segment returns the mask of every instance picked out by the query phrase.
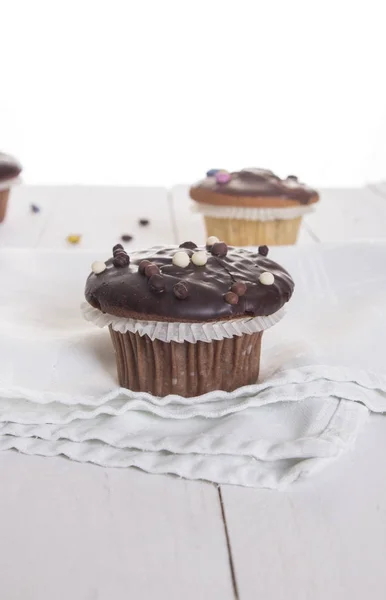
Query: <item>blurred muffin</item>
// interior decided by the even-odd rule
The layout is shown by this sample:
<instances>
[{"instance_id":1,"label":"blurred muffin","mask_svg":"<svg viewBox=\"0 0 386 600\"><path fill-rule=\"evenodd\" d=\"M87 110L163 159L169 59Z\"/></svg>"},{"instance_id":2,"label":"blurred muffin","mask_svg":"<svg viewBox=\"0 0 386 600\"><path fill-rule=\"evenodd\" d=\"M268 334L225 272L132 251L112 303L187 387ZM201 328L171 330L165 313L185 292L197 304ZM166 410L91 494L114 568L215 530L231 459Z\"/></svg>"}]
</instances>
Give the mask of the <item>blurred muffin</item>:
<instances>
[{"instance_id":1,"label":"blurred muffin","mask_svg":"<svg viewBox=\"0 0 386 600\"><path fill-rule=\"evenodd\" d=\"M0 223L4 220L6 213L11 187L19 181L18 177L21 172L22 168L18 161L11 156L0 152Z\"/></svg>"},{"instance_id":2,"label":"blurred muffin","mask_svg":"<svg viewBox=\"0 0 386 600\"><path fill-rule=\"evenodd\" d=\"M314 205L319 199L318 192L299 182L296 176L289 176L283 181L270 170L250 168L230 173L226 171L215 169L208 171L206 178L191 187L190 196L195 202L196 210L203 214L208 236L213 235L233 245L251 245L255 246L261 244L276 245L295 244L303 216L313 210Z\"/></svg>"},{"instance_id":3,"label":"blurred muffin","mask_svg":"<svg viewBox=\"0 0 386 600\"><path fill-rule=\"evenodd\" d=\"M256 382L258 376L262 333L281 319L284 313L283 307L292 295L294 284L289 274L278 264L267 258L268 249L265 245L256 252L229 247L224 243L209 237L206 246L197 247L193 242L186 242L180 246L158 247L128 255L119 243L113 249L113 257L104 262L94 262L86 284L83 311L85 318L101 327L109 327L116 355L119 382L122 387L159 396L174 394L186 397L196 396L215 390L231 391L239 387Z\"/></svg>"}]
</instances>

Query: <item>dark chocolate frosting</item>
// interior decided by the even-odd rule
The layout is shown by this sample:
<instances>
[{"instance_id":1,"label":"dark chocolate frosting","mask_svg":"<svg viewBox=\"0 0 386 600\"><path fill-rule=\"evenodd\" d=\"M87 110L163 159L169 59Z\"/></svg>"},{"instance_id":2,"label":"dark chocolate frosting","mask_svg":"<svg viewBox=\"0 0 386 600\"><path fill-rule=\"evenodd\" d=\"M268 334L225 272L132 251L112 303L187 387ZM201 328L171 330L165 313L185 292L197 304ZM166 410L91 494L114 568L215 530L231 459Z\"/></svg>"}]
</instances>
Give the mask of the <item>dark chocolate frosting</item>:
<instances>
[{"instance_id":1,"label":"dark chocolate frosting","mask_svg":"<svg viewBox=\"0 0 386 600\"><path fill-rule=\"evenodd\" d=\"M234 172L230 172L230 180L225 183L219 183L216 178L216 173L210 176L194 185L193 188L201 188L210 191L226 195L257 197L282 197L297 201L303 204L309 203L311 199L318 196L317 192L304 184L298 181L297 177L290 175L286 179L282 179L269 170L254 168L247 168Z\"/></svg>"},{"instance_id":2,"label":"dark chocolate frosting","mask_svg":"<svg viewBox=\"0 0 386 600\"><path fill-rule=\"evenodd\" d=\"M92 272L87 279L85 294L87 301L94 307L106 313L118 316L157 320L199 322L221 320L249 315L254 316L265 316L275 313L290 299L294 286L292 279L285 269L273 261L257 252L229 247L225 256L214 255L209 248L201 247L193 250L182 246L154 247L147 251L131 253L129 262L123 266L114 266L112 257L106 261L106 269L98 274ZM177 251L184 252L191 258L194 252L201 251L200 258L208 261L204 266L197 266L191 259L186 267L177 266L171 261ZM274 276L273 284L264 284L259 279L260 274L269 272ZM115 255L123 251L115 248ZM215 252L217 243L211 248ZM159 269L153 268L155 264Z\"/></svg>"},{"instance_id":3,"label":"dark chocolate frosting","mask_svg":"<svg viewBox=\"0 0 386 600\"><path fill-rule=\"evenodd\" d=\"M4 153L0 152L0 182L17 177L21 173L22 168L19 162L13 157Z\"/></svg>"}]
</instances>

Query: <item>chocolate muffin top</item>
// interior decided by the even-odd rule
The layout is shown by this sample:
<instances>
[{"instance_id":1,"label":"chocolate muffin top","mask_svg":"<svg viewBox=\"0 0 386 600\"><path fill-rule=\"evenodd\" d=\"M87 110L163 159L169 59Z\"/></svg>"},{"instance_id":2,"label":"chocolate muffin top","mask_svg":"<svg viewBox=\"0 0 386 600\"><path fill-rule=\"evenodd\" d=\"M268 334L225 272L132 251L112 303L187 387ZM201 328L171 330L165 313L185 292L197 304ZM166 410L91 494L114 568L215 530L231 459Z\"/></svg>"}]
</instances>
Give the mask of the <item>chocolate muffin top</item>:
<instances>
[{"instance_id":1,"label":"chocolate muffin top","mask_svg":"<svg viewBox=\"0 0 386 600\"><path fill-rule=\"evenodd\" d=\"M240 205L260 205L255 199L263 200L260 204L269 206L273 199L286 202L293 205L298 203L307 204L318 201L318 193L313 189L298 181L297 176L289 175L286 179L282 179L269 170L254 168L247 168L240 171L229 172L217 169L213 169L207 172L207 177L190 188L190 196L196 201L217 204L229 204L234 203L234 197L240 197ZM250 203L246 202L247 198L253 199ZM285 203L280 203L285 207Z\"/></svg>"},{"instance_id":2,"label":"chocolate muffin top","mask_svg":"<svg viewBox=\"0 0 386 600\"><path fill-rule=\"evenodd\" d=\"M257 252L230 247L211 236L205 246L198 247L192 242L186 242L179 247L173 246L166 247L158 246L142 252L134 252L128 255L119 243L113 249L113 257L104 262L95 262L86 283L85 298L91 306L111 315L145 320L199 322L223 320L246 316L266 316L275 313L290 299L294 286L293 280L284 268L267 258L268 248L262 245Z\"/></svg>"},{"instance_id":3,"label":"chocolate muffin top","mask_svg":"<svg viewBox=\"0 0 386 600\"><path fill-rule=\"evenodd\" d=\"M20 173L22 169L20 163L13 157L4 153L0 152L0 182L17 177Z\"/></svg>"}]
</instances>

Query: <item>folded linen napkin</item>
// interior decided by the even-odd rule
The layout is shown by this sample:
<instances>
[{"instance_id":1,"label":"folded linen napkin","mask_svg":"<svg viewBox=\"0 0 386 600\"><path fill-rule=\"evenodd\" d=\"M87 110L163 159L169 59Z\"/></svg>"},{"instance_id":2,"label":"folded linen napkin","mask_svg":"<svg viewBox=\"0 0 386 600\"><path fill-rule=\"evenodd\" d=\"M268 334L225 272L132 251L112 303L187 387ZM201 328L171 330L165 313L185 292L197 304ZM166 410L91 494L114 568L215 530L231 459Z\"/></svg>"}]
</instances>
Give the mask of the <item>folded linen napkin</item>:
<instances>
[{"instance_id":1,"label":"folded linen napkin","mask_svg":"<svg viewBox=\"0 0 386 600\"><path fill-rule=\"evenodd\" d=\"M271 249L270 256L288 268L296 282L295 294L288 306L288 314L282 321L264 333L260 383L230 393L213 392L195 399L173 396L158 398L122 389L117 386L114 357L108 331L98 329L83 320L79 308L90 263L109 254L86 251L69 252L2 250L0 254L0 450L17 449L22 452L49 456L63 454L75 460L88 461L105 466L136 466L150 472L178 474L183 477L258 487L279 488L314 472L336 458L352 445L359 429L371 411L386 411L386 377L382 350L386 332L386 244L381 242L362 242L345 245L321 245Z\"/></svg>"}]
</instances>

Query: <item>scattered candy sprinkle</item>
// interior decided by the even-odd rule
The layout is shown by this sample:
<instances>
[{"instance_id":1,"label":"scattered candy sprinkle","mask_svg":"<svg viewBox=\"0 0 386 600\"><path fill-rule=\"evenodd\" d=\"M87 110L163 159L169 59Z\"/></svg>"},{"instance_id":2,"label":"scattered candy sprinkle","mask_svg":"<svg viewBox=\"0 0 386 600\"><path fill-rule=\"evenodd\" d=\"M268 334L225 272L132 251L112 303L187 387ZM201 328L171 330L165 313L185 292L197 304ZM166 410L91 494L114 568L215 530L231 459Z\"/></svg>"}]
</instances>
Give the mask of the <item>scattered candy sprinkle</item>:
<instances>
[{"instance_id":1,"label":"scattered candy sprinkle","mask_svg":"<svg viewBox=\"0 0 386 600\"><path fill-rule=\"evenodd\" d=\"M147 219L142 219L144 218L140 219L139 220L139 225L141 226L145 226L149 225L150 221Z\"/></svg>"},{"instance_id":2,"label":"scattered candy sprinkle","mask_svg":"<svg viewBox=\"0 0 386 600\"><path fill-rule=\"evenodd\" d=\"M78 244L81 240L81 235L79 234L69 234L66 239L67 242L73 245L74 245Z\"/></svg>"},{"instance_id":3,"label":"scattered candy sprinkle","mask_svg":"<svg viewBox=\"0 0 386 600\"><path fill-rule=\"evenodd\" d=\"M39 213L41 211L40 207L34 204L31 204L30 207L30 211L35 214Z\"/></svg>"},{"instance_id":4,"label":"scattered candy sprinkle","mask_svg":"<svg viewBox=\"0 0 386 600\"><path fill-rule=\"evenodd\" d=\"M121 240L124 242L129 242L133 240L133 236L129 234L122 234L121 236Z\"/></svg>"}]
</instances>

